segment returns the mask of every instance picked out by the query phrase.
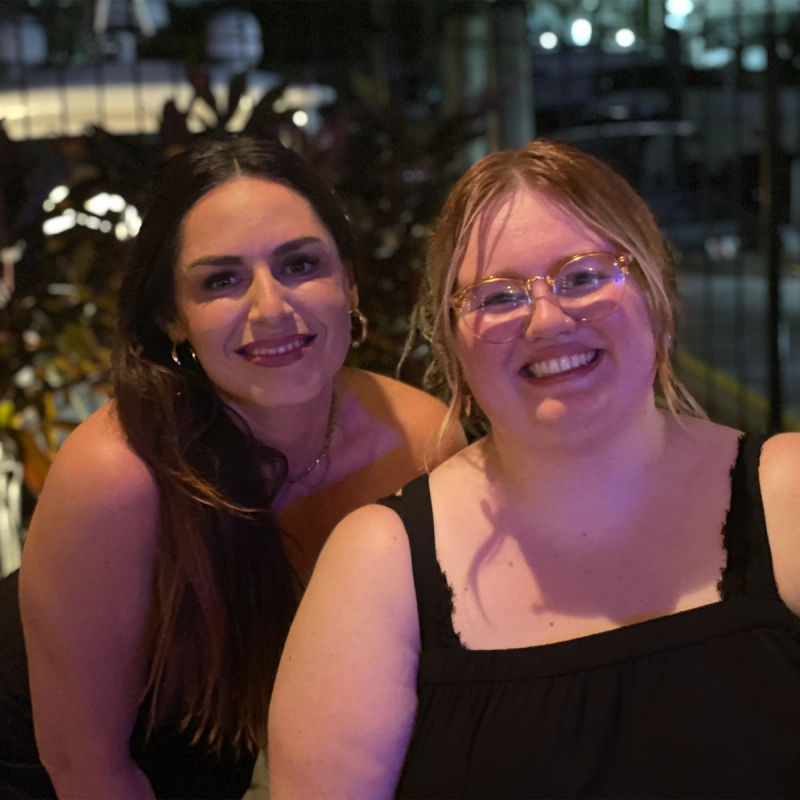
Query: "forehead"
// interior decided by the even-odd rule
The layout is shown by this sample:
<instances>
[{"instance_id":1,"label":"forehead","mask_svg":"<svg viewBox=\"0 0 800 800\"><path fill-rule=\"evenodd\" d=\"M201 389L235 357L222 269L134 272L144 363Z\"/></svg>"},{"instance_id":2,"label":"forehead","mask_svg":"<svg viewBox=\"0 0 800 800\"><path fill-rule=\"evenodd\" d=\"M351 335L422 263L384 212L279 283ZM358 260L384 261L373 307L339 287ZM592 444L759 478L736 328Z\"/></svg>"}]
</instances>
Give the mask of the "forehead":
<instances>
[{"instance_id":1,"label":"forehead","mask_svg":"<svg viewBox=\"0 0 800 800\"><path fill-rule=\"evenodd\" d=\"M463 286L490 275L530 277L543 274L556 262L572 255L599 250L609 249L610 243L600 234L589 227L554 199L542 193L525 187L499 197L481 216L473 227L459 272L457 284Z\"/></svg>"},{"instance_id":2,"label":"forehead","mask_svg":"<svg viewBox=\"0 0 800 800\"><path fill-rule=\"evenodd\" d=\"M214 188L200 199L187 213L182 226L181 260L191 260L199 256L243 253L253 249L262 250L286 241L307 236L316 236L335 248L332 236L311 205L302 195L283 185L254 177L240 177Z\"/></svg>"}]
</instances>

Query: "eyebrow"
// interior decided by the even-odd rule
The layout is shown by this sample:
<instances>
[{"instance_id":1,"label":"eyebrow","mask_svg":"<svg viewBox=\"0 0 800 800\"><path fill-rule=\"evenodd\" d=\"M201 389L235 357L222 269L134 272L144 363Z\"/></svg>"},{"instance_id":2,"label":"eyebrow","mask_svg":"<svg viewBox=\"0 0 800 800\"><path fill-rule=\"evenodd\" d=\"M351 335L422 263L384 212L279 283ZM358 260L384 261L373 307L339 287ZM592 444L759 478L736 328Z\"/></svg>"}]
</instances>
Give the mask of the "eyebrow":
<instances>
[{"instance_id":1,"label":"eyebrow","mask_svg":"<svg viewBox=\"0 0 800 800\"><path fill-rule=\"evenodd\" d=\"M204 256L194 260L187 266L186 272L198 266L229 267L241 266L245 260L242 256L236 255L221 255L217 256ZM276 247L272 252L272 257L281 257L296 251L308 245L319 244L324 245L323 240L318 237L312 236L306 236L284 242Z\"/></svg>"}]
</instances>

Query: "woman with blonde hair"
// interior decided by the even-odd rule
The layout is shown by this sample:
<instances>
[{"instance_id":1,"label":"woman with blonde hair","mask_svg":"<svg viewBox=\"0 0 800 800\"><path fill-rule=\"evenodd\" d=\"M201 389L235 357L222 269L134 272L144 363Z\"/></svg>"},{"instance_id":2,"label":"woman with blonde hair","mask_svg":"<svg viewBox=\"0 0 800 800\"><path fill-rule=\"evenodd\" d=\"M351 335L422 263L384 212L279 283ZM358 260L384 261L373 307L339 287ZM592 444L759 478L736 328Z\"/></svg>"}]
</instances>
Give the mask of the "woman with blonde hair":
<instances>
[{"instance_id":1,"label":"woman with blonde hair","mask_svg":"<svg viewBox=\"0 0 800 800\"><path fill-rule=\"evenodd\" d=\"M431 377L448 388L451 416L470 406L488 420L489 434L389 500L355 512L338 526L324 550L287 641L269 714L273 796L278 800L302 797L671 797L798 796L800 792L800 644L796 638L800 608L800 435L788 434L765 439L711 423L677 381L668 362L674 334L675 269L667 246L642 198L603 162L564 145L536 141L520 151L491 154L466 172L446 203L430 244L426 291L416 316L436 355Z\"/></svg>"}]
</instances>

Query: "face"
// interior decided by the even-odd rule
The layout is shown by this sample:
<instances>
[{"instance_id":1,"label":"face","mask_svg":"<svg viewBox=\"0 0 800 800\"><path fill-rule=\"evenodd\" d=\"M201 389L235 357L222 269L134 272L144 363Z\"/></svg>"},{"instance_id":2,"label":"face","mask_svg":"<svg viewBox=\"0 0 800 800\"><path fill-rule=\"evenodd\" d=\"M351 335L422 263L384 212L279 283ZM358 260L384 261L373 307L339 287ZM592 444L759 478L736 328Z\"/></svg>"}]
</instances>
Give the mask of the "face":
<instances>
[{"instance_id":1,"label":"face","mask_svg":"<svg viewBox=\"0 0 800 800\"><path fill-rule=\"evenodd\" d=\"M632 276L627 278L616 309L600 320L579 321L562 312L544 281L533 282L534 302L532 315L523 335L502 344L488 343L474 334L461 318L457 330L457 351L469 388L491 421L494 431L520 432L533 423L540 434L550 428L560 436L585 434L592 425L602 430L652 399L656 349L646 304ZM454 293L476 281L492 276L523 279L552 274L552 269L576 254L607 251L615 253L618 249L544 195L524 189L504 197L482 226L475 225L458 276Z\"/></svg>"},{"instance_id":2,"label":"face","mask_svg":"<svg viewBox=\"0 0 800 800\"><path fill-rule=\"evenodd\" d=\"M173 342L189 341L209 378L225 400L267 408L303 403L317 396L331 381L344 362L350 342L350 309L357 305L357 295L331 235L306 199L286 186L245 176L213 189L196 203L184 220L181 246L175 269L175 295L176 317L167 330Z\"/></svg>"}]
</instances>

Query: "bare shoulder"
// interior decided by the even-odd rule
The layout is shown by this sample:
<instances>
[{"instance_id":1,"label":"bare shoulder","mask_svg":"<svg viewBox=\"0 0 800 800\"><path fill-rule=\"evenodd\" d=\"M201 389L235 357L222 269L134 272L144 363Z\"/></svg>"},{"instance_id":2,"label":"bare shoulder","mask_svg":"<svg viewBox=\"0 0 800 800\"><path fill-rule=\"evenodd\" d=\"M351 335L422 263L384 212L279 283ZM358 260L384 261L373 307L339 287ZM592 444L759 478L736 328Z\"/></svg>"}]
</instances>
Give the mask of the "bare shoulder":
<instances>
[{"instance_id":1,"label":"bare shoulder","mask_svg":"<svg viewBox=\"0 0 800 800\"><path fill-rule=\"evenodd\" d=\"M446 413L446 407L443 402L421 390L395 379L379 374L357 369L345 369L346 379L351 387L365 400L385 404L389 410L402 419L416 417L427 418L434 423L441 424Z\"/></svg>"},{"instance_id":2,"label":"bare shoulder","mask_svg":"<svg viewBox=\"0 0 800 800\"><path fill-rule=\"evenodd\" d=\"M143 475L151 476L142 459L129 445L116 414L113 401L103 406L75 429L66 440L53 463L81 460L88 466L93 462L99 464L103 471L111 469L114 476L121 471L130 479L132 470L140 481Z\"/></svg>"},{"instance_id":3,"label":"bare shoulder","mask_svg":"<svg viewBox=\"0 0 800 800\"><path fill-rule=\"evenodd\" d=\"M800 433L786 433L774 436L767 440L763 446L759 466L759 474L760 486L765 505L794 506L800 519Z\"/></svg>"},{"instance_id":4,"label":"bare shoulder","mask_svg":"<svg viewBox=\"0 0 800 800\"><path fill-rule=\"evenodd\" d=\"M137 498L143 502L157 501L157 487L153 477L143 460L129 445L116 416L113 404L109 403L92 415L72 432L59 451L51 467L45 486L45 492L52 493L56 488L93 489L92 494L101 499L110 496L130 499Z\"/></svg>"},{"instance_id":5,"label":"bare shoulder","mask_svg":"<svg viewBox=\"0 0 800 800\"><path fill-rule=\"evenodd\" d=\"M785 433L770 438L763 446L759 468L759 478L776 581L782 598L795 613L800 613L800 433Z\"/></svg>"},{"instance_id":6,"label":"bare shoulder","mask_svg":"<svg viewBox=\"0 0 800 800\"><path fill-rule=\"evenodd\" d=\"M408 540L403 523L398 514L388 507L377 504L371 504L360 508L347 515L336 527L325 545L316 566L312 582L321 574L345 571L354 575L364 572L364 578L379 586L391 574L400 575L407 571L410 576L410 554Z\"/></svg>"},{"instance_id":7,"label":"bare shoulder","mask_svg":"<svg viewBox=\"0 0 800 800\"><path fill-rule=\"evenodd\" d=\"M428 461L437 464L457 452L466 445L466 439L460 425L452 425L446 432L441 431L447 412L447 406L440 400L419 389L389 377L360 370L348 369L346 373L346 380L360 398L366 409L384 421L401 429L415 452L419 454L427 453ZM439 442L440 432L443 436Z\"/></svg>"},{"instance_id":8,"label":"bare shoulder","mask_svg":"<svg viewBox=\"0 0 800 800\"><path fill-rule=\"evenodd\" d=\"M416 603L409 543L403 522L396 512L386 506L371 504L353 511L338 524L324 546L316 565L301 607L316 606L330 610L334 614L341 613L346 595L353 618L360 618L364 615L392 620L395 632L407 641L418 642Z\"/></svg>"},{"instance_id":9,"label":"bare shoulder","mask_svg":"<svg viewBox=\"0 0 800 800\"><path fill-rule=\"evenodd\" d=\"M55 557L66 558L73 549L83 558L90 558L88 550L104 542L122 543L128 537L137 541L130 543L138 550L145 540L154 540L159 495L155 480L141 458L131 449L117 420L112 405L107 404L79 426L67 439L53 461L34 515L25 548L29 564L36 557L52 552Z\"/></svg>"},{"instance_id":10,"label":"bare shoulder","mask_svg":"<svg viewBox=\"0 0 800 800\"><path fill-rule=\"evenodd\" d=\"M800 466L800 433L784 433L772 437L766 441L763 447L760 468L761 477L770 481L789 478L796 488L800 477L797 471Z\"/></svg>"}]
</instances>

